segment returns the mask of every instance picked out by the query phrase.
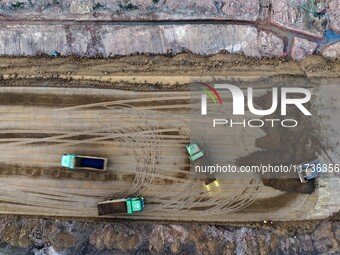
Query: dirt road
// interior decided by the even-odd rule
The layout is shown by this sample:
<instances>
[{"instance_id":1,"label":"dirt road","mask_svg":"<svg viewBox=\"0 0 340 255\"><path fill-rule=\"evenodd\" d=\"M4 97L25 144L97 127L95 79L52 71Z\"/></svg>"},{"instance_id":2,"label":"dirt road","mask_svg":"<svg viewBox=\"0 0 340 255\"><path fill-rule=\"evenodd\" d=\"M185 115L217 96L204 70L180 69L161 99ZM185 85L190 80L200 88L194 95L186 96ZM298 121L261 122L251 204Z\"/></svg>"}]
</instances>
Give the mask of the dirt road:
<instances>
[{"instance_id":1,"label":"dirt road","mask_svg":"<svg viewBox=\"0 0 340 255\"><path fill-rule=\"evenodd\" d=\"M43 88L14 88L0 88L4 99L1 105L0 144L2 152L0 156L1 166L0 194L2 204L0 212L7 214L49 215L85 217L97 217L96 204L107 198L143 195L147 202L146 211L132 216L134 218L212 221L246 221L267 218L279 220L305 219L317 200L317 193L310 194L288 193L264 186L259 178L238 180L220 179L218 185L205 186L201 179L196 179L189 170L189 162L184 146L190 142L189 135L188 111L190 102L188 92L133 92L114 90ZM73 172L59 167L60 156L64 153L76 153L86 155L103 156L109 158L108 173L100 174L84 172ZM250 152L248 147L247 151L235 150L232 158L239 158ZM255 144L254 137L250 136L242 139L249 139L248 144Z\"/></svg>"},{"instance_id":2,"label":"dirt road","mask_svg":"<svg viewBox=\"0 0 340 255\"><path fill-rule=\"evenodd\" d=\"M219 179L217 184L207 187L189 171L189 161L184 147L193 135L204 145L205 139L199 129L194 130L189 126L190 98L187 85L194 80L214 82L218 81L247 82L261 91L260 104L266 104L271 97L263 97L266 87L258 81L265 77L272 77L272 81L280 87L289 77L308 77L313 91L317 95L311 106L313 119L306 121L301 119L302 126L293 132L283 132L279 129L268 130L256 129L249 134L239 129L228 130L228 156L210 152L234 164L244 164L275 161L284 163L299 162L318 153L326 163L339 161L337 137L337 122L331 116L337 113L336 85L339 74L339 65L315 56L299 63L278 59L261 61L227 54L204 57L186 54L173 57L155 56L135 56L104 60L68 58L1 58L1 76L0 110L1 114L0 135L1 213L57 216L97 217L96 204L106 198L144 195L147 205L145 211L131 216L135 218L213 221L246 221L267 218L275 220L289 220L323 218L340 209L336 194L339 178L326 176L319 179L316 191L310 195L310 188L301 187L297 179L278 181L258 178L234 179ZM108 172L104 174L73 172L59 167L60 156L64 153L75 153L109 158ZM230 97L225 103L231 105ZM334 79L323 80L326 76ZM217 151L222 145L216 145Z\"/></svg>"}]
</instances>

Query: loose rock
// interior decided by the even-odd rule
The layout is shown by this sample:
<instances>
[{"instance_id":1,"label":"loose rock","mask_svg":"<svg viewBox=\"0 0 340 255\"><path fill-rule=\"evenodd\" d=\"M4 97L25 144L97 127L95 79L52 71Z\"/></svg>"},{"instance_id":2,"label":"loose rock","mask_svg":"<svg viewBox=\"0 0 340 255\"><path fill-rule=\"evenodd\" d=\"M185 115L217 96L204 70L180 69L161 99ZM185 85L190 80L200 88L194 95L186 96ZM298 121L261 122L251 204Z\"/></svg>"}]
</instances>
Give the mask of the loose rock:
<instances>
[{"instance_id":1,"label":"loose rock","mask_svg":"<svg viewBox=\"0 0 340 255\"><path fill-rule=\"evenodd\" d=\"M340 56L340 42L327 46L323 49L322 49L321 53L325 58L334 59L339 58Z\"/></svg>"},{"instance_id":2,"label":"loose rock","mask_svg":"<svg viewBox=\"0 0 340 255\"><path fill-rule=\"evenodd\" d=\"M307 56L312 55L315 51L318 45L317 43L313 42L297 37L295 37L293 41L291 53L292 58L295 60L301 60L305 58Z\"/></svg>"}]
</instances>

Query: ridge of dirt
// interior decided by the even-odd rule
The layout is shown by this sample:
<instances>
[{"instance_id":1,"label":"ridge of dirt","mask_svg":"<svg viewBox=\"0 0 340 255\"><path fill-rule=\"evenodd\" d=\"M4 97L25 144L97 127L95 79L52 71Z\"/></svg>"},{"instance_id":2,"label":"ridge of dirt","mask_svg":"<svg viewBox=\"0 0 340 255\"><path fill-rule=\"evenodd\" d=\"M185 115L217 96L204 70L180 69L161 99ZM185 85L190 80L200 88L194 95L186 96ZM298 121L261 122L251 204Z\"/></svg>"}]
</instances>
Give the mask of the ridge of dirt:
<instances>
[{"instance_id":1,"label":"ridge of dirt","mask_svg":"<svg viewBox=\"0 0 340 255\"><path fill-rule=\"evenodd\" d=\"M6 81L6 86L22 86L15 80L27 79L27 86L34 86L35 80L44 81L59 79L67 81L70 85L83 83L87 87L109 87L109 84L123 83L120 88L132 87L136 84L142 84L145 89L181 89L179 84L191 83L187 76L200 77L204 76L217 77L225 77L237 79L241 77L249 79L282 75L312 77L340 77L340 60L327 60L319 56L308 57L304 61L296 62L283 58L253 58L237 55L222 53L209 56L201 56L188 53L183 53L175 56L153 55L135 55L123 57L106 59L94 58L65 57L53 58L44 56L38 57L2 57L0 67L0 80ZM156 76L164 76L163 80L159 81ZM54 83L53 86L63 86L59 83Z\"/></svg>"}]
</instances>

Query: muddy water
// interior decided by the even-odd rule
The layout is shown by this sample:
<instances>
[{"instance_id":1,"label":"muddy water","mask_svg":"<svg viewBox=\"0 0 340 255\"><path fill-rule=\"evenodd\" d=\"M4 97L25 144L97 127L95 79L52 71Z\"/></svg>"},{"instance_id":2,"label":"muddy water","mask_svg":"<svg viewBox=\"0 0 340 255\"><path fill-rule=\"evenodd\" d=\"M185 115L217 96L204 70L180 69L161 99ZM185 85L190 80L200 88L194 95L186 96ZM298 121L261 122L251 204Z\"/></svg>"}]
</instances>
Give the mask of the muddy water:
<instances>
[{"instance_id":1,"label":"muddy water","mask_svg":"<svg viewBox=\"0 0 340 255\"><path fill-rule=\"evenodd\" d=\"M329 29L325 32L324 37L324 39L322 40L318 40L316 41L319 45L317 49L318 52L323 48L327 46L335 43L340 42L340 33L337 33L333 31L330 29Z\"/></svg>"}]
</instances>

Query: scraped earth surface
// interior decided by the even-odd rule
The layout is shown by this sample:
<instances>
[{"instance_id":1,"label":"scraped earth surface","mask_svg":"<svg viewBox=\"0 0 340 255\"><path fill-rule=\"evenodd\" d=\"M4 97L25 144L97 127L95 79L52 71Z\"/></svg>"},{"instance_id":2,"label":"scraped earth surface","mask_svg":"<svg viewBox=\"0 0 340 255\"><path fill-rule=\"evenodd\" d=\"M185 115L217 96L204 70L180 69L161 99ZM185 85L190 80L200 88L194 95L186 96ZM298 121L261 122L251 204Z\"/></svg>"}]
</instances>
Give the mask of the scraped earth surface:
<instances>
[{"instance_id":1,"label":"scraped earth surface","mask_svg":"<svg viewBox=\"0 0 340 255\"><path fill-rule=\"evenodd\" d=\"M244 209L257 199L265 200L279 195L283 195L273 208L273 218L286 218L303 217L315 201L315 196L290 194L281 192L262 185L260 178L219 180L219 187L212 186L207 188L202 181L189 171L189 160L184 147L189 143L191 134L196 132L201 137L199 130L189 130L188 118L189 98L188 92L130 92L113 90L90 90L94 98L100 98L99 102L85 103L87 90L32 88L2 88L2 95L12 101L9 105L3 102L2 107L1 145L3 153L1 155L1 200L6 204L2 209L2 213L8 213L92 217L97 217L96 204L108 198L118 198L144 196L148 205L142 213L131 215L138 218L214 221L230 220L234 217L240 219L238 215L231 216L230 213ZM73 153L106 157L109 161L107 173L94 173L83 171L73 172L59 167L62 153ZM244 214L258 219L262 218L261 208L255 208L254 211L245 210ZM233 156L239 158L245 153L241 150L236 150ZM285 213L293 205L294 216ZM28 97L29 105L18 99ZM39 99L50 96L50 101ZM253 143L253 136L249 136L249 142ZM220 216L228 214L228 219ZM204 143L203 136L199 142ZM284 210L277 210L280 206Z\"/></svg>"},{"instance_id":2,"label":"scraped earth surface","mask_svg":"<svg viewBox=\"0 0 340 255\"><path fill-rule=\"evenodd\" d=\"M311 130L297 129L297 133L287 133L292 141L298 137L302 145L307 144L314 150L301 150L302 146L285 147L284 138L287 134L279 130L258 130L256 135L244 136L243 132L230 133L233 145L239 137L246 140L247 148L230 150L231 163L246 164L269 160L268 155L272 155L274 161L284 163L298 163L315 156L316 152L324 156L327 162L337 162L337 142L330 143L332 134L336 129L327 117L329 110L336 111L336 106L327 104L327 99L336 93L327 86L320 88L320 77L338 77L339 68L337 63L315 57L301 63L287 62L283 59L263 61L256 65L253 59L224 54L207 57L184 54L175 57L153 56L136 56L106 60L67 58L52 59L48 58L25 59L17 58L3 58L1 66L2 83L1 94L1 146L4 152L1 156L1 199L4 204L1 212L11 214L56 215L82 217L97 217L96 204L108 198L143 195L147 202L146 211L131 216L140 218L211 221L258 220L265 218L280 220L319 218L325 217L338 210L337 197L334 192L338 179L325 176L323 186L318 187L311 183L301 187L296 178L284 181L285 185L277 181L258 178L236 180L224 179L219 180L219 186L205 187L201 179L195 178L189 170L189 162L184 146L190 142L190 135L200 134L199 130L190 130L188 120L190 104L188 86L192 80L202 79L207 81L235 79L252 84L263 90L259 81L264 76L271 77L273 83L282 84L287 73L310 77L316 94L322 91L324 95L313 106L316 116L323 116L314 123ZM59 167L61 154L74 153L109 157L108 173L103 174L84 172L72 172ZM316 134L319 121L327 121L327 128ZM266 106L270 97L261 96L258 105ZM54 88L66 86L78 87L78 89ZM89 89L88 87L116 89ZM154 92L144 91L151 88Z\"/></svg>"}]
</instances>

